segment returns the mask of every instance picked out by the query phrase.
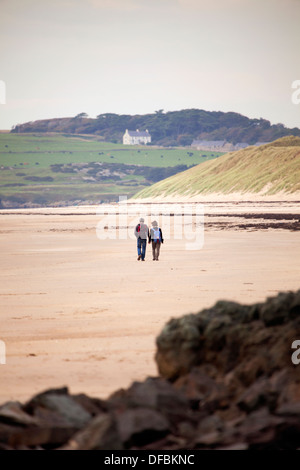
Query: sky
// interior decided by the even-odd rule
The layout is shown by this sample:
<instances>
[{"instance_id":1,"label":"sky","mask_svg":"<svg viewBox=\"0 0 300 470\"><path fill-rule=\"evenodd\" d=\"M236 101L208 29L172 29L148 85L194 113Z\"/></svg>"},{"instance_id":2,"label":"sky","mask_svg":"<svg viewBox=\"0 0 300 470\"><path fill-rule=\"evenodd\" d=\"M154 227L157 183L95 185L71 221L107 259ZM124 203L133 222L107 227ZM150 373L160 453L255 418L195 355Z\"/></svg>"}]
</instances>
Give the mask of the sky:
<instances>
[{"instance_id":1,"label":"sky","mask_svg":"<svg viewBox=\"0 0 300 470\"><path fill-rule=\"evenodd\" d=\"M300 0L0 0L0 129L8 129L25 122L58 117L71 117L83 112L92 117L105 113L130 114L147 114L161 109L165 112L193 108L215 111L233 111L252 118L261 118L290 127L300 127L300 103L292 102L293 83L300 79Z\"/></svg>"}]
</instances>

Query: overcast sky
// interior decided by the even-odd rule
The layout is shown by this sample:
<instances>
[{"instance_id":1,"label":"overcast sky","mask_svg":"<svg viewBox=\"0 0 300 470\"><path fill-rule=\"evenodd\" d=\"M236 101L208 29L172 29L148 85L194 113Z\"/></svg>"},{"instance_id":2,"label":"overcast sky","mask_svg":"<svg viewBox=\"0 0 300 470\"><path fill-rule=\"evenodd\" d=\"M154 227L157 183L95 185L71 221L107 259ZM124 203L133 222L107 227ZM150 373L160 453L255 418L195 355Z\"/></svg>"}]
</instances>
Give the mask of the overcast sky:
<instances>
[{"instance_id":1,"label":"overcast sky","mask_svg":"<svg viewBox=\"0 0 300 470\"><path fill-rule=\"evenodd\" d=\"M72 116L85 111L91 118L103 113L134 114L152 113L157 110L171 111L190 108L220 111L236 111L249 117L269 119L272 124L281 122L288 127L300 127L300 106L292 103L292 82L300 79L300 0L0 0L0 80L6 84L6 104L0 104L0 129L9 129L16 124L39 119Z\"/></svg>"}]
</instances>

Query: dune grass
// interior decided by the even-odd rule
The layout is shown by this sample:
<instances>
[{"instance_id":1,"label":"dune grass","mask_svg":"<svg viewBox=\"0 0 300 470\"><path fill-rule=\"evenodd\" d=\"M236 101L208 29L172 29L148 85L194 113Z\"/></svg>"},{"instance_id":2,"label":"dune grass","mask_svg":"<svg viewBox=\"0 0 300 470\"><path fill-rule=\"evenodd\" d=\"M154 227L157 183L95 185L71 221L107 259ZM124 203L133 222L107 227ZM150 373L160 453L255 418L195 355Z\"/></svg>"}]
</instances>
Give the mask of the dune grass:
<instances>
[{"instance_id":1,"label":"dune grass","mask_svg":"<svg viewBox=\"0 0 300 470\"><path fill-rule=\"evenodd\" d=\"M300 191L300 138L290 136L279 139L275 142L258 147L251 147L235 152L228 153L214 160L209 161L157 183L137 193L133 198L140 198L182 195L186 196L205 195L213 193L227 194L234 193L262 193L266 195L272 195L282 191L289 193Z\"/></svg>"}]
</instances>

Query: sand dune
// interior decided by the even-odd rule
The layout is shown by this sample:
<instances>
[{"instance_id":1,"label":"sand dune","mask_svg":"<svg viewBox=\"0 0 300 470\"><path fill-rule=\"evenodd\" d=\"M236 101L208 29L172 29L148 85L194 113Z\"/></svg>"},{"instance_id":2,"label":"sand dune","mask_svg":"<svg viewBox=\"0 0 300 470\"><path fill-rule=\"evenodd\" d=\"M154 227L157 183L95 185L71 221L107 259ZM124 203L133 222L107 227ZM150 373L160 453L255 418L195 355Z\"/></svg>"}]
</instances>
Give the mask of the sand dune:
<instances>
[{"instance_id":1,"label":"sand dune","mask_svg":"<svg viewBox=\"0 0 300 470\"><path fill-rule=\"evenodd\" d=\"M292 200L299 201L300 191L300 138L289 136L258 147L251 146L236 152L231 152L209 161L204 162L187 170L172 176L138 192L132 199L161 198L172 201L173 197L178 197L201 202L207 200L213 201L220 200L232 201L236 200L243 201L252 201L256 200L269 201Z\"/></svg>"}]
</instances>

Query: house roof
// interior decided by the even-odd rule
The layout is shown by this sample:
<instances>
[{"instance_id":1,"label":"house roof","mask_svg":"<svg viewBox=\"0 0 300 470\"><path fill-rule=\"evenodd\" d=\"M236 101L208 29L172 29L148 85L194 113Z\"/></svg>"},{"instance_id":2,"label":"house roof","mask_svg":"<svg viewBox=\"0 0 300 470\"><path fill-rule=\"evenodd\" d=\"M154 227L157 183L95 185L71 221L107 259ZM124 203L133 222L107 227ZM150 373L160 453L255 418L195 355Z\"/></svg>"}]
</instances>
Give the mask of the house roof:
<instances>
[{"instance_id":1,"label":"house roof","mask_svg":"<svg viewBox=\"0 0 300 470\"><path fill-rule=\"evenodd\" d=\"M127 130L129 136L134 137L149 137L150 135L148 131L141 131L137 130L135 131Z\"/></svg>"}]
</instances>

